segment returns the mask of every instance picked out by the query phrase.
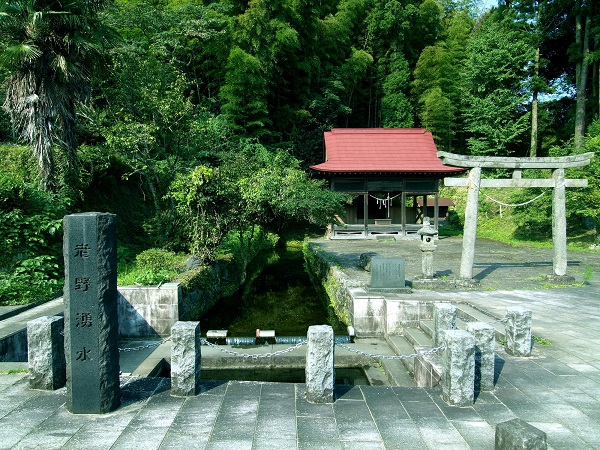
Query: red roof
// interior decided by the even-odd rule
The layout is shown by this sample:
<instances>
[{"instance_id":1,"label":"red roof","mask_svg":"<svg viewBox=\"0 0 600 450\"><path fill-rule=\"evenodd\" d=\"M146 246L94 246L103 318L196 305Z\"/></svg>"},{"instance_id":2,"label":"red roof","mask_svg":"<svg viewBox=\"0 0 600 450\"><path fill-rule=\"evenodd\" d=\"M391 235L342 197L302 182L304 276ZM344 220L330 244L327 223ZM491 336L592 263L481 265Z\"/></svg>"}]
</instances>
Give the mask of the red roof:
<instances>
[{"instance_id":1,"label":"red roof","mask_svg":"<svg viewBox=\"0 0 600 450\"><path fill-rule=\"evenodd\" d=\"M325 162L310 167L315 171L329 173L433 173L437 174L461 172L466 169L445 166L437 156L437 150L431 133L422 128L336 128L324 133L325 145Z\"/></svg>"}]
</instances>

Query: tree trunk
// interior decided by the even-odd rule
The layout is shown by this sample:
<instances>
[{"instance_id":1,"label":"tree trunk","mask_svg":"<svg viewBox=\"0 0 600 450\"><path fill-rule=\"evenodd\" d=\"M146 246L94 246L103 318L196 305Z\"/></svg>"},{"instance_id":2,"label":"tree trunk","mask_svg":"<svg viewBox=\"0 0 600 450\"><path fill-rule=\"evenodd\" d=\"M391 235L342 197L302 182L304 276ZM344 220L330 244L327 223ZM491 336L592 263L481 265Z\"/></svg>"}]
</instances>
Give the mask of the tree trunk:
<instances>
[{"instance_id":1,"label":"tree trunk","mask_svg":"<svg viewBox=\"0 0 600 450\"><path fill-rule=\"evenodd\" d=\"M576 67L576 86L577 90L576 111L574 140L576 148L581 148L583 144L585 129L586 89L587 85L589 46L591 19L589 12L584 12L581 7L581 2L578 2L579 10L576 17L576 42L578 49L581 49L581 57L578 59Z\"/></svg>"},{"instance_id":2,"label":"tree trunk","mask_svg":"<svg viewBox=\"0 0 600 450\"><path fill-rule=\"evenodd\" d=\"M600 79L599 66L599 62L596 60L593 65L593 75L592 80L593 78L593 98L595 98L597 103L596 106L597 110L595 115L600 116Z\"/></svg>"},{"instance_id":3,"label":"tree trunk","mask_svg":"<svg viewBox=\"0 0 600 450\"><path fill-rule=\"evenodd\" d=\"M532 102L531 117L531 134L530 157L537 157L538 139L538 93L539 89L537 85L537 79L539 76L540 54L539 46L536 50L535 59L535 70Z\"/></svg>"}]
</instances>

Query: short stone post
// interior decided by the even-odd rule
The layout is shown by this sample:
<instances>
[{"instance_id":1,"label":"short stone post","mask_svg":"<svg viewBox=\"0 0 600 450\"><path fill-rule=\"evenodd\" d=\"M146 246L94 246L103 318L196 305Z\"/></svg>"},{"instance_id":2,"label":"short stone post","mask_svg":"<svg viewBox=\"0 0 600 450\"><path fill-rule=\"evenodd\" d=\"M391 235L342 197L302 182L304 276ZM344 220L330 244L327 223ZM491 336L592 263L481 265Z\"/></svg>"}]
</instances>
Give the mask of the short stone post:
<instances>
[{"instance_id":1,"label":"short stone post","mask_svg":"<svg viewBox=\"0 0 600 450\"><path fill-rule=\"evenodd\" d=\"M495 341L495 329L492 325L482 322L467 323L466 330L474 336L475 340L475 391L490 391L494 389L495 367L495 355L494 351Z\"/></svg>"},{"instance_id":2,"label":"short stone post","mask_svg":"<svg viewBox=\"0 0 600 450\"><path fill-rule=\"evenodd\" d=\"M192 396L197 395L200 391L201 352L200 339L200 322L188 322L178 321L171 327L171 395L176 396Z\"/></svg>"},{"instance_id":3,"label":"short stone post","mask_svg":"<svg viewBox=\"0 0 600 450\"><path fill-rule=\"evenodd\" d=\"M110 412L120 405L120 392L118 336L117 248L116 231L116 216L112 214L92 212L65 216L63 248L65 264L65 286L64 291L65 319L65 347L67 374L67 408L72 414L98 414Z\"/></svg>"},{"instance_id":4,"label":"short stone post","mask_svg":"<svg viewBox=\"0 0 600 450\"><path fill-rule=\"evenodd\" d=\"M442 372L441 377L442 395L442 399L450 405L457 406L471 406L474 401L474 380L475 364L474 360L475 346L475 338L468 332L461 330L448 330L444 334L445 349L442 356Z\"/></svg>"},{"instance_id":5,"label":"short stone post","mask_svg":"<svg viewBox=\"0 0 600 450\"><path fill-rule=\"evenodd\" d=\"M28 362L29 370L29 384L32 389L55 390L64 386L66 382L66 365L64 347L64 339L61 334L64 327L64 321L63 317L53 316L45 316L29 321L27 325Z\"/></svg>"},{"instance_id":6,"label":"short stone post","mask_svg":"<svg viewBox=\"0 0 600 450\"><path fill-rule=\"evenodd\" d=\"M547 443L546 433L532 426L521 419L516 418L496 425L495 436L495 450L545 450L548 448Z\"/></svg>"},{"instance_id":7,"label":"short stone post","mask_svg":"<svg viewBox=\"0 0 600 450\"><path fill-rule=\"evenodd\" d=\"M305 371L306 383L306 397L309 402L314 403L331 403L335 400L333 391L335 378L334 369L334 335L332 327L327 325L309 326L307 338L308 344L306 355L306 367Z\"/></svg>"},{"instance_id":8,"label":"short stone post","mask_svg":"<svg viewBox=\"0 0 600 450\"><path fill-rule=\"evenodd\" d=\"M434 346L437 347L444 340L443 333L447 330L452 330L456 328L456 307L449 303L434 303L433 308L433 317L434 325L433 336Z\"/></svg>"},{"instance_id":9,"label":"short stone post","mask_svg":"<svg viewBox=\"0 0 600 450\"><path fill-rule=\"evenodd\" d=\"M509 307L506 314L505 335L505 349L508 354L515 356L519 356L526 357L531 356L532 346L532 336L531 332L532 316L532 312L522 307Z\"/></svg>"}]
</instances>

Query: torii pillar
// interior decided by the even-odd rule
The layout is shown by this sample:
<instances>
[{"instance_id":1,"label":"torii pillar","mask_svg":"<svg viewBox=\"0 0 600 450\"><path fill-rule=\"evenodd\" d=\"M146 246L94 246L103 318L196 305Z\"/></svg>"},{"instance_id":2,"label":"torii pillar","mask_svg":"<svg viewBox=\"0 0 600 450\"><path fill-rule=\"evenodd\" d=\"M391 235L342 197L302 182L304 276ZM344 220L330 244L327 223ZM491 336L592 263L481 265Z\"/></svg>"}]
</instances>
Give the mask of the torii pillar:
<instances>
[{"instance_id":1,"label":"torii pillar","mask_svg":"<svg viewBox=\"0 0 600 450\"><path fill-rule=\"evenodd\" d=\"M553 257L553 273L552 278L559 279L567 277L567 256L565 191L567 187L588 187L587 179L565 179L565 168L582 167L589 164L594 154L593 152L577 155L561 157L526 157L522 158L475 156L458 155L439 151L438 156L444 164L457 167L470 168L469 178L444 178L445 186L468 186L467 200L463 238L463 245L460 272L460 278L468 280L473 279L473 270L478 212L479 189L483 187L488 188L529 188L533 187L548 188L553 188L552 217ZM513 179L481 179L481 168L508 169L513 169ZM552 178L548 179L521 179L521 169L553 169Z\"/></svg>"}]
</instances>

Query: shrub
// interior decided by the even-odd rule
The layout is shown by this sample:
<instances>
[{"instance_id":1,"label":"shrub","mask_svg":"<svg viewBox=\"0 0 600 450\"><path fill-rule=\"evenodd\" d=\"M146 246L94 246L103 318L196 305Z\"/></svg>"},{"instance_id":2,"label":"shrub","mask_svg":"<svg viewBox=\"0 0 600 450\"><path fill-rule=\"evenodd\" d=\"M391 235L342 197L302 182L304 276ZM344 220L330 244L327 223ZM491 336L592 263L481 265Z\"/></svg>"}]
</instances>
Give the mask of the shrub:
<instances>
[{"instance_id":1,"label":"shrub","mask_svg":"<svg viewBox=\"0 0 600 450\"><path fill-rule=\"evenodd\" d=\"M137 255L135 264L121 265L119 268L118 285L131 285L135 284L146 285L153 285L171 281L175 279L177 275L185 270L185 260L187 256L159 248L153 248L144 251Z\"/></svg>"},{"instance_id":2,"label":"shrub","mask_svg":"<svg viewBox=\"0 0 600 450\"><path fill-rule=\"evenodd\" d=\"M63 284L61 275L59 270L59 266L51 256L40 256L19 262L12 272L1 273L0 282L0 305L8 305L25 304L47 299L59 293Z\"/></svg>"},{"instance_id":3,"label":"shrub","mask_svg":"<svg viewBox=\"0 0 600 450\"><path fill-rule=\"evenodd\" d=\"M148 270L158 272L162 270L173 271L182 271L184 266L183 262L186 255L178 255L174 252L158 248L152 248L142 252L136 256L136 264L139 269L144 270Z\"/></svg>"},{"instance_id":4,"label":"shrub","mask_svg":"<svg viewBox=\"0 0 600 450\"><path fill-rule=\"evenodd\" d=\"M63 284L62 271L62 219L67 212L69 201L60 196L42 191L27 178L27 160L24 155L25 150L15 146L0 146L0 163L2 167L0 174L0 304L24 304L47 299L59 292Z\"/></svg>"}]
</instances>

